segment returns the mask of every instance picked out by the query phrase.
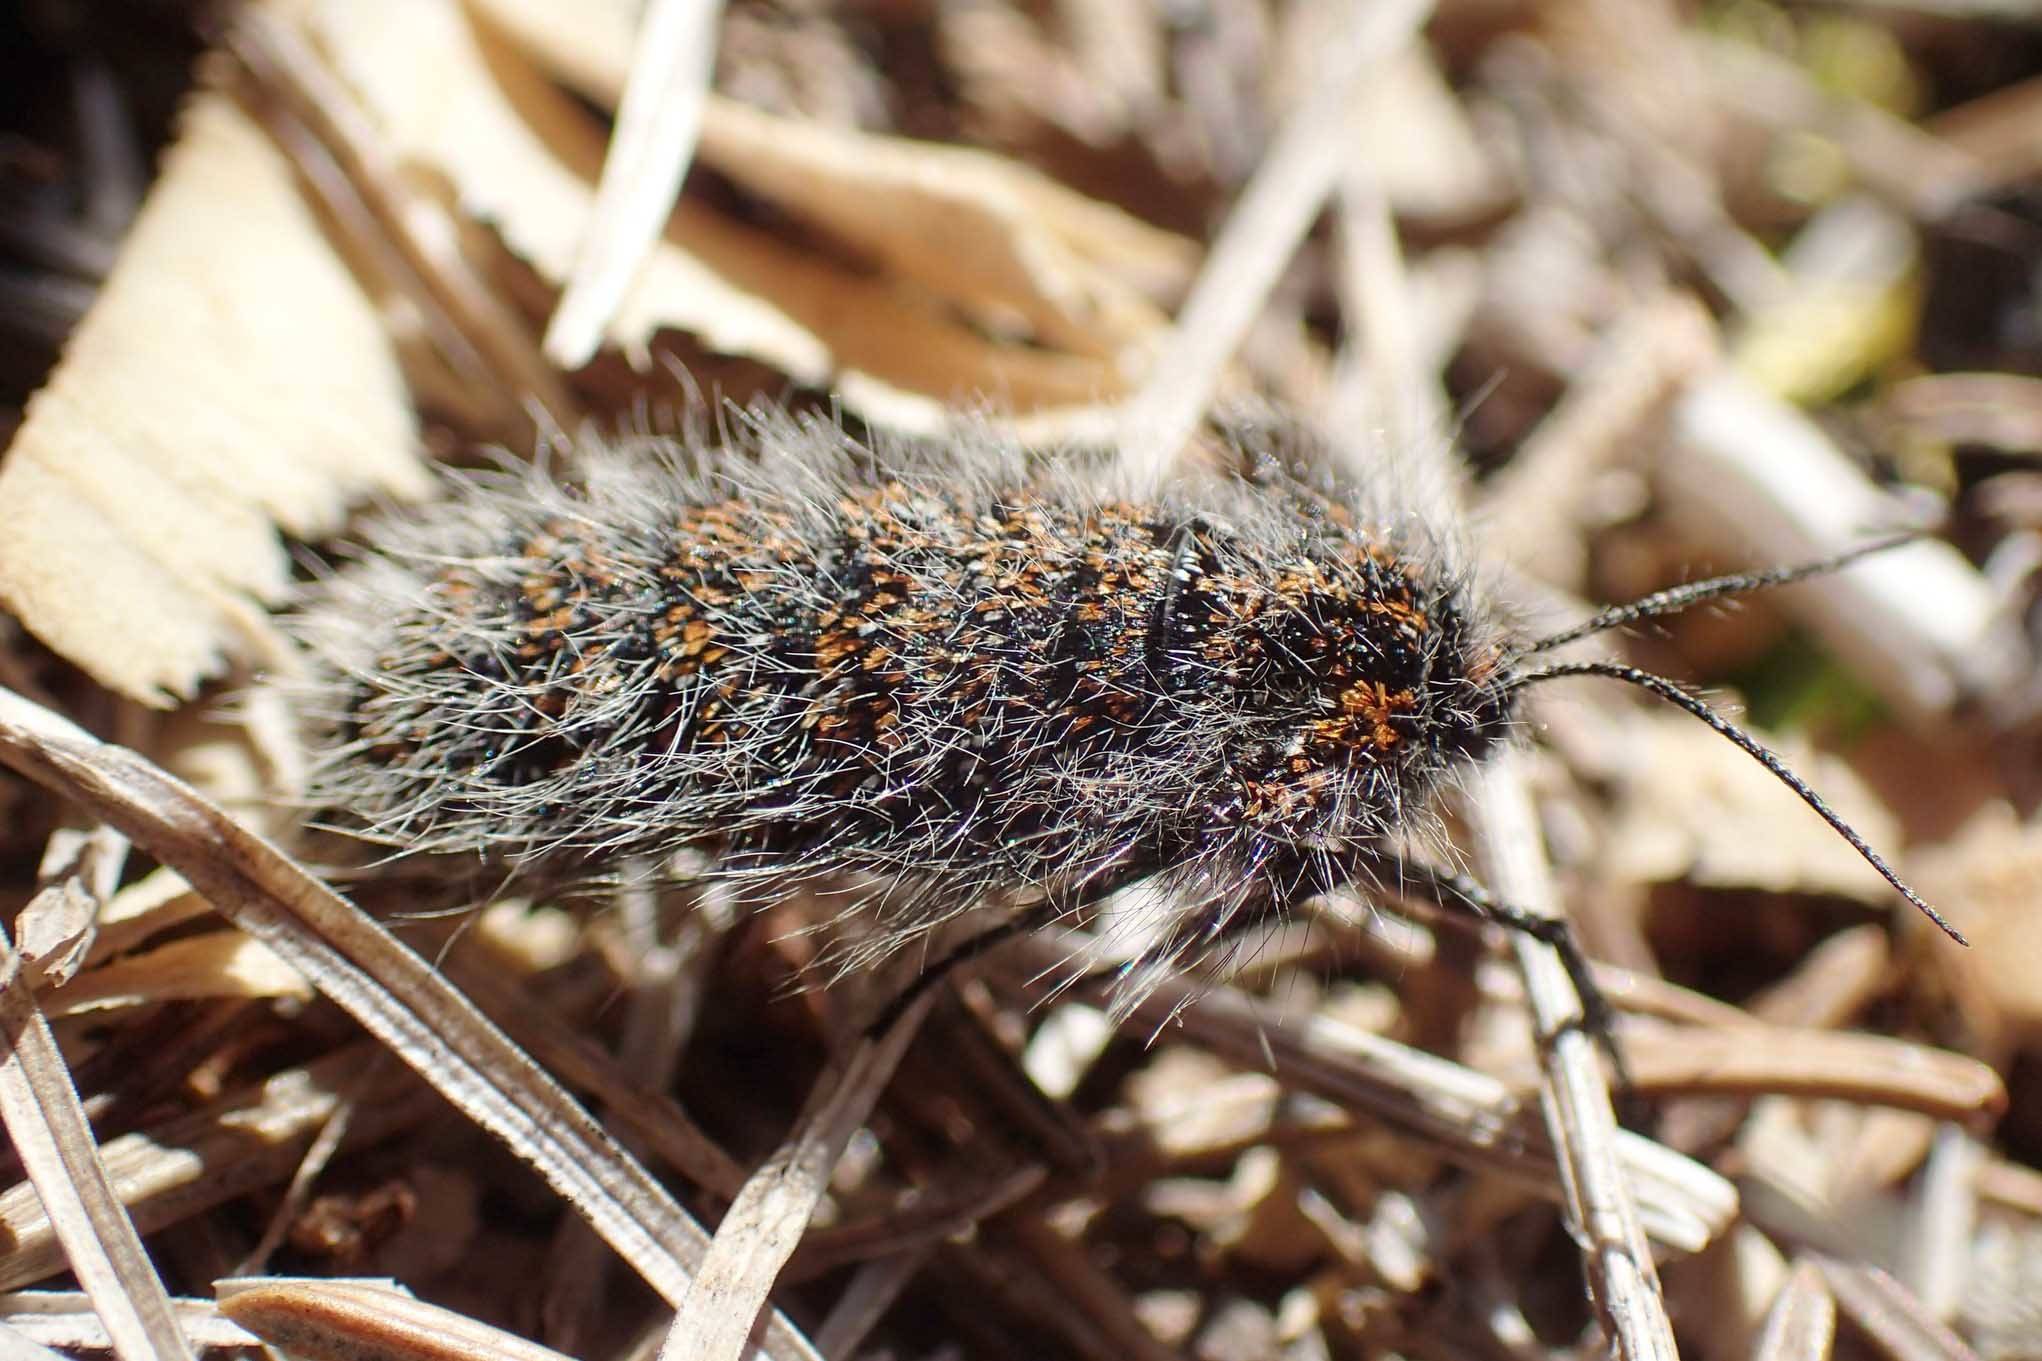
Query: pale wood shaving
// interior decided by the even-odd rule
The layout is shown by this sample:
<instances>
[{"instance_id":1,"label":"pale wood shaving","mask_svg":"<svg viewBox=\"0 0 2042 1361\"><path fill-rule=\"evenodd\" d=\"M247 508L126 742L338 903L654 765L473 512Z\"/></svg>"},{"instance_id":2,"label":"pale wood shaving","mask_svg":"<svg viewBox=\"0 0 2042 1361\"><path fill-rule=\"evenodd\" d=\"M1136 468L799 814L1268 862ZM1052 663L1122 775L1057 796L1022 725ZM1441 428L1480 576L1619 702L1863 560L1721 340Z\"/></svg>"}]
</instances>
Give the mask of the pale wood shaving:
<instances>
[{"instance_id":1,"label":"pale wood shaving","mask_svg":"<svg viewBox=\"0 0 2042 1361\"><path fill-rule=\"evenodd\" d=\"M307 998L313 990L303 977L269 948L237 932L215 932L181 939L85 972L60 989L52 991L44 1007L51 1016L69 1016L89 1011L134 1007L167 1001L215 998Z\"/></svg>"},{"instance_id":2,"label":"pale wood shaving","mask_svg":"<svg viewBox=\"0 0 2042 1361\"><path fill-rule=\"evenodd\" d=\"M282 598L288 561L276 532L314 538L336 530L349 504L372 493L416 497L426 486L399 369L374 307L333 253L295 191L288 167L260 131L219 94L201 94L185 109L181 135L94 308L71 338L64 361L34 400L0 470L0 600L37 636L110 687L145 703L165 707L219 670L227 653L276 649L256 605Z\"/></svg>"}]
</instances>

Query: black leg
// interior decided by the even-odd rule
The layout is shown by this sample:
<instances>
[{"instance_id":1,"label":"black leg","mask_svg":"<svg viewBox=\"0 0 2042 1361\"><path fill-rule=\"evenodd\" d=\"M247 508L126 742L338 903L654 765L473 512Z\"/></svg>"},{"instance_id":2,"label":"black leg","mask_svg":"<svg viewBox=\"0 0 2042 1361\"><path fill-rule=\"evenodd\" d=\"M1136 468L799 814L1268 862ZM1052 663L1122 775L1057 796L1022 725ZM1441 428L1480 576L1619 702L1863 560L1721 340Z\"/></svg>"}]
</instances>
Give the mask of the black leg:
<instances>
[{"instance_id":1,"label":"black leg","mask_svg":"<svg viewBox=\"0 0 2042 1361\"><path fill-rule=\"evenodd\" d=\"M870 1036L877 1036L892 1026L910 1005L960 967L1008 941L1049 925L1157 872L1155 865L1145 863L1114 867L1092 877L1068 893L1054 894L1032 907L968 937L929 965L891 1000L865 1032Z\"/></svg>"},{"instance_id":2,"label":"black leg","mask_svg":"<svg viewBox=\"0 0 2042 1361\"><path fill-rule=\"evenodd\" d=\"M928 966L896 994L865 1031L868 1036L876 1037L889 1029L910 1006L957 969L1005 942L1053 923L1062 912L1045 901L1008 919L980 931L961 942Z\"/></svg>"},{"instance_id":3,"label":"black leg","mask_svg":"<svg viewBox=\"0 0 2042 1361\"><path fill-rule=\"evenodd\" d=\"M1636 1091L1614 1033L1615 1011L1593 977L1592 970L1569 921L1532 914L1496 899L1484 885L1466 874L1446 872L1395 856L1383 856L1370 869L1369 878L1385 886L1407 887L1439 906L1518 931L1555 948L1580 1000L1583 1013L1579 1024L1610 1056L1621 1098L1627 1100Z\"/></svg>"}]
</instances>

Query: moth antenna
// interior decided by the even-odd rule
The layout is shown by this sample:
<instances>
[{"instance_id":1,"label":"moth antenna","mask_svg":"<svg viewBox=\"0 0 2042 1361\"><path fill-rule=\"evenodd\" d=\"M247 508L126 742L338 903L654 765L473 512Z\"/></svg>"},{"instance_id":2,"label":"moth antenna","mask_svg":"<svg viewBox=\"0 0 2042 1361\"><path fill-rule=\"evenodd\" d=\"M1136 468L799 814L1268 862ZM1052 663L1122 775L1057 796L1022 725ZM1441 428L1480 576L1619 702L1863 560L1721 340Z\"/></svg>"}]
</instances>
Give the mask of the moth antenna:
<instances>
[{"instance_id":1,"label":"moth antenna","mask_svg":"<svg viewBox=\"0 0 2042 1361\"><path fill-rule=\"evenodd\" d=\"M1525 646L1520 655L1533 655L1639 620L1681 612L1697 604L1776 587L1835 572L1860 559L1920 539L1926 531L1914 530L1885 537L1823 559L1775 569L1718 576L1656 592L1627 603L1605 608L1579 624Z\"/></svg>"},{"instance_id":2,"label":"moth antenna","mask_svg":"<svg viewBox=\"0 0 2042 1361\"><path fill-rule=\"evenodd\" d=\"M1520 675L1512 684L1513 689L1571 676L1601 676L1645 689L1688 713L1743 750L1801 798L1870 865L1909 902L1958 944L1969 945L1968 939L1896 874L1886 861L1805 782L1774 753L1748 733L1727 720L1699 698L1663 676L1619 663L1591 661L1561 664ZM1781 573L1754 574L1792 580L1794 574L1806 574L1806 569L1794 568ZM1844 556L1843 561L1887 545L1879 545Z\"/></svg>"}]
</instances>

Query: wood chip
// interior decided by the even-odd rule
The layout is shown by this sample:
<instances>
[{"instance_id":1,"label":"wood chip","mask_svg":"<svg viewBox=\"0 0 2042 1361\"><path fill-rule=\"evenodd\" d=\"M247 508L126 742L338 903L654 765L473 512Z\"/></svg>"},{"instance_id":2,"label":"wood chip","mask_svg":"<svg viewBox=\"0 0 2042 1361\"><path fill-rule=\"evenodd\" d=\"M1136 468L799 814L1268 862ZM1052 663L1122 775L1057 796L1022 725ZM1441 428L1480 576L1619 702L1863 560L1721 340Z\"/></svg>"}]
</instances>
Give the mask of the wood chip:
<instances>
[{"instance_id":1,"label":"wood chip","mask_svg":"<svg viewBox=\"0 0 2042 1361\"><path fill-rule=\"evenodd\" d=\"M0 470L0 600L36 635L112 689L153 706L188 697L233 654L269 655L279 647L257 607L283 597L289 565L278 531L313 539L336 530L350 504L369 495L418 496L427 489L401 375L376 309L330 248L296 191L287 165L257 128L220 94L201 94L184 110L180 137L94 308L71 338L64 361L34 400Z\"/></svg>"}]
</instances>

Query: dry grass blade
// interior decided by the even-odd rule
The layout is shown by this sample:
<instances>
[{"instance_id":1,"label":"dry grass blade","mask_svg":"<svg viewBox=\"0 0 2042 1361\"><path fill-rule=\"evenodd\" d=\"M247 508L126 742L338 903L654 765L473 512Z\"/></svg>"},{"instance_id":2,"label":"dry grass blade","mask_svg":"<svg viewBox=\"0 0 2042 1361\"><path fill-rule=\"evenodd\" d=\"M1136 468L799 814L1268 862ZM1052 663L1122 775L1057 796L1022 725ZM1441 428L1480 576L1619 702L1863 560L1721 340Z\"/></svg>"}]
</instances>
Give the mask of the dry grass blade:
<instances>
[{"instance_id":1,"label":"dry grass blade","mask_svg":"<svg viewBox=\"0 0 2042 1361\"><path fill-rule=\"evenodd\" d=\"M1582 1027L1583 1008L1556 949L1519 932L1510 941L1524 978L1546 1079L1542 1103L1559 1158L1562 1181L1592 1296L1616 1352L1627 1361L1675 1361L1677 1349L1632 1186L1617 1147L1618 1130L1594 1040ZM1505 751L1485 765L1476 780L1469 805L1494 890L1499 897L1525 911L1554 916L1553 895L1534 810L1513 754Z\"/></svg>"},{"instance_id":2,"label":"dry grass blade","mask_svg":"<svg viewBox=\"0 0 2042 1361\"><path fill-rule=\"evenodd\" d=\"M851 1137L864 1122L927 1014L936 994L929 990L881 1035L859 1039L842 1062L824 1071L790 1139L749 1179L726 1214L660 1350L661 1361L738 1361L783 1266L795 1251L829 1185L830 1176Z\"/></svg>"},{"instance_id":3,"label":"dry grass blade","mask_svg":"<svg viewBox=\"0 0 2042 1361\"><path fill-rule=\"evenodd\" d=\"M408 1293L381 1282L269 1277L218 1282L221 1314L280 1352L309 1361L565 1361L563 1354L452 1311L420 1301Z\"/></svg>"},{"instance_id":4,"label":"dry grass blade","mask_svg":"<svg viewBox=\"0 0 2042 1361\"><path fill-rule=\"evenodd\" d=\"M426 963L372 920L176 780L131 752L98 742L80 729L9 692L0 692L0 761L91 810L186 877L220 912L260 939L351 1014L456 1106L530 1162L655 1289L677 1301L689 1286L688 1262L701 1248L700 1231L640 1165L613 1142L579 1105ZM793 1345L794 1332L776 1321L767 1331L774 1351Z\"/></svg>"},{"instance_id":5,"label":"dry grass blade","mask_svg":"<svg viewBox=\"0 0 2042 1361\"><path fill-rule=\"evenodd\" d=\"M1383 0L1379 3L1347 5L1344 30L1306 97L1285 123L1212 248L1164 346L1120 416L1119 476L1136 493L1158 486L1212 404L1222 373L1333 187L1348 149L1340 133L1357 92L1377 65L1407 44L1431 10L1430 0Z\"/></svg>"},{"instance_id":6,"label":"dry grass blade","mask_svg":"<svg viewBox=\"0 0 2042 1361\"><path fill-rule=\"evenodd\" d=\"M1913 1111L1947 1120L1978 1122L1996 1117L2007 1103L2004 1084L1992 1067L1968 1057L1889 1037L1823 1030L1744 1026L1733 1028L1682 1028L1640 1032L1625 1037L1625 1052L1640 1092L1721 1095L1779 1094L1807 1098L1830 1098Z\"/></svg>"},{"instance_id":7,"label":"dry grass blade","mask_svg":"<svg viewBox=\"0 0 2042 1361\"><path fill-rule=\"evenodd\" d=\"M5 1330L12 1346L23 1346L37 1350L5 1353L10 1359L15 1356L43 1358L49 1355L42 1347L67 1349L65 1353L108 1351L113 1343L101 1319L93 1311L85 1295L70 1291L33 1291L0 1295L0 1328ZM260 1340L220 1314L213 1300L178 1298L171 1303L184 1337L207 1352L259 1346Z\"/></svg>"},{"instance_id":8,"label":"dry grass blade","mask_svg":"<svg viewBox=\"0 0 2042 1361\"><path fill-rule=\"evenodd\" d=\"M167 1295L99 1156L95 1139L64 1060L28 986L11 942L0 939L0 1030L8 1049L0 1064L0 1117L64 1248L66 1257L107 1329L116 1354L124 1358L191 1356Z\"/></svg>"},{"instance_id":9,"label":"dry grass blade","mask_svg":"<svg viewBox=\"0 0 2042 1361\"><path fill-rule=\"evenodd\" d=\"M1806 1261L1797 1264L1775 1297L1760 1336L1753 1349L1753 1361L1827 1361L1833 1351L1836 1317L1835 1302L1819 1268Z\"/></svg>"},{"instance_id":10,"label":"dry grass blade","mask_svg":"<svg viewBox=\"0 0 2042 1361\"><path fill-rule=\"evenodd\" d=\"M547 358L562 368L577 368L593 357L614 312L663 227L692 159L714 63L721 0L654 0L641 13L631 75L622 98L583 244L542 342Z\"/></svg>"},{"instance_id":11,"label":"dry grass blade","mask_svg":"<svg viewBox=\"0 0 2042 1361\"><path fill-rule=\"evenodd\" d=\"M361 1074L374 1052L360 1045L344 1047L305 1067L276 1073L251 1090L230 1095L208 1107L107 1141L98 1153L141 1232L153 1233L258 1188L288 1180L316 1134L349 1099L358 1113L349 1124L344 1148L368 1145L444 1110L400 1065L389 1064L364 1081ZM0 1225L7 1243L0 1255L0 1288L17 1287L50 1275L64 1265L49 1213L31 1184L24 1182L0 1192Z\"/></svg>"},{"instance_id":12,"label":"dry grass blade","mask_svg":"<svg viewBox=\"0 0 2042 1361\"><path fill-rule=\"evenodd\" d=\"M1978 1355L1947 1327L1932 1316L1906 1288L1881 1269L1819 1256L1816 1260L1840 1309L1891 1361L1979 1361Z\"/></svg>"}]
</instances>

